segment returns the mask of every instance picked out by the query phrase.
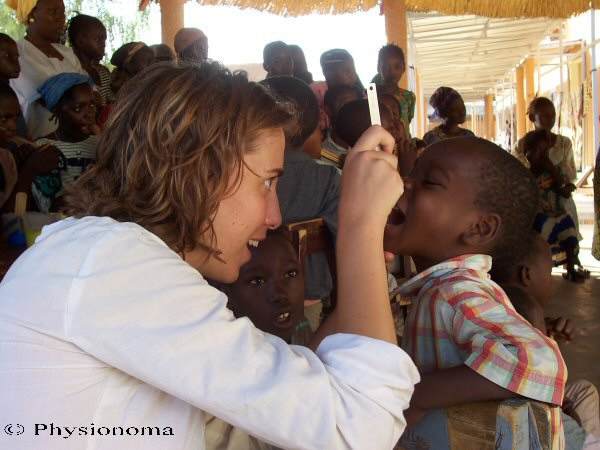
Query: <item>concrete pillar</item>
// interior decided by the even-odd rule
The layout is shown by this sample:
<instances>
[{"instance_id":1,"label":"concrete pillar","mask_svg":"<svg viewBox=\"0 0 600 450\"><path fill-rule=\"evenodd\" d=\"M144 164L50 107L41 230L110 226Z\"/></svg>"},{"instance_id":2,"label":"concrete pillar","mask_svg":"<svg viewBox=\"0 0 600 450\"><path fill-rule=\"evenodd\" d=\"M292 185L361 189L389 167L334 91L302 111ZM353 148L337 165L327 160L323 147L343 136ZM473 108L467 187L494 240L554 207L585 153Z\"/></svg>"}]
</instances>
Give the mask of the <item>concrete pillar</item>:
<instances>
[{"instance_id":1,"label":"concrete pillar","mask_svg":"<svg viewBox=\"0 0 600 450\"><path fill-rule=\"evenodd\" d=\"M515 143L526 134L527 125L526 108L525 90L524 69L523 65L516 68L516 113L517 131L517 135L514 140Z\"/></svg>"},{"instance_id":2,"label":"concrete pillar","mask_svg":"<svg viewBox=\"0 0 600 450\"><path fill-rule=\"evenodd\" d=\"M179 30L184 27L184 8L185 0L160 0L160 1L162 36L162 42L168 45L172 48L174 48L174 37Z\"/></svg>"},{"instance_id":3,"label":"concrete pillar","mask_svg":"<svg viewBox=\"0 0 600 450\"><path fill-rule=\"evenodd\" d=\"M383 0L383 10L385 18L385 24L388 43L392 43L397 45L403 49L406 58L408 58L408 38L407 15L405 0ZM407 59L406 64L406 71L400 82L400 87L404 89L408 89L408 79L407 75L408 71L409 62Z\"/></svg>"},{"instance_id":4,"label":"concrete pillar","mask_svg":"<svg viewBox=\"0 0 600 450\"><path fill-rule=\"evenodd\" d=\"M415 111L416 123L416 136L420 138L425 134L425 122L426 106L424 102L424 97L423 93L421 76L419 70L415 71L416 79L416 93L415 91L416 99Z\"/></svg>"},{"instance_id":5,"label":"concrete pillar","mask_svg":"<svg viewBox=\"0 0 600 450\"><path fill-rule=\"evenodd\" d=\"M489 140L494 141L496 137L496 132L494 112L494 94L487 94L484 98L484 106L485 104L484 112L485 128L484 126L485 133L485 137Z\"/></svg>"}]
</instances>

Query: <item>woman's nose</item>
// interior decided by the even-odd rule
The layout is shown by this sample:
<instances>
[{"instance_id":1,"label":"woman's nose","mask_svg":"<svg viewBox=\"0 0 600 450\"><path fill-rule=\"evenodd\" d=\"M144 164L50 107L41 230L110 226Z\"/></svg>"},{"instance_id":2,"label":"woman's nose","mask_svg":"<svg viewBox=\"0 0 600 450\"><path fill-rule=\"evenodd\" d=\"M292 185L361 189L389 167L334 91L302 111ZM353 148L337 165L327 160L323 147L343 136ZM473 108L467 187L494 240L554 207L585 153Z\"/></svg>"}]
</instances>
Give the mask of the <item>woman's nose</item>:
<instances>
[{"instance_id":1,"label":"woman's nose","mask_svg":"<svg viewBox=\"0 0 600 450\"><path fill-rule=\"evenodd\" d=\"M280 210L278 198L275 189L270 195L269 195L266 214L265 223L269 229L275 229L279 227L282 222L282 218Z\"/></svg>"}]
</instances>

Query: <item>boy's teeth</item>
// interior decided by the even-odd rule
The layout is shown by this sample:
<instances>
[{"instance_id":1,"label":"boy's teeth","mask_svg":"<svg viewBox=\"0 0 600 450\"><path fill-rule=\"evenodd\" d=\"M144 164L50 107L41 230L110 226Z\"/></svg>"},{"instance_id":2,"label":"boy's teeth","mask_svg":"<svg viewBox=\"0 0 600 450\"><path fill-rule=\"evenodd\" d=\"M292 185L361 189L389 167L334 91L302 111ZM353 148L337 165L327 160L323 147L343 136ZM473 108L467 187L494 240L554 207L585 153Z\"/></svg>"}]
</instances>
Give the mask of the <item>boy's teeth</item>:
<instances>
[{"instance_id":1,"label":"boy's teeth","mask_svg":"<svg viewBox=\"0 0 600 450\"><path fill-rule=\"evenodd\" d=\"M278 317L278 321L283 322L289 319L290 315L290 313L288 312L283 312L285 313L281 313Z\"/></svg>"},{"instance_id":2,"label":"boy's teeth","mask_svg":"<svg viewBox=\"0 0 600 450\"><path fill-rule=\"evenodd\" d=\"M259 243L259 241L257 240L250 240L249 239L248 244L253 247L258 247Z\"/></svg>"}]
</instances>

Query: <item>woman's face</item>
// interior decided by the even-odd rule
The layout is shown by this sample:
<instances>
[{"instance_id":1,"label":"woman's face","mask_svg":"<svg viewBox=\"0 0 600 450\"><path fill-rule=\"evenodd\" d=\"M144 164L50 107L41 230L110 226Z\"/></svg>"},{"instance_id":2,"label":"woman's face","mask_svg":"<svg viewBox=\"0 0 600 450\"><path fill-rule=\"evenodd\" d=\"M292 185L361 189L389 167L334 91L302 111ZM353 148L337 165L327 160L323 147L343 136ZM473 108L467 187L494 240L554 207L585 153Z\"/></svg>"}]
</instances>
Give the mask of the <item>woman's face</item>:
<instances>
[{"instance_id":1,"label":"woman's face","mask_svg":"<svg viewBox=\"0 0 600 450\"><path fill-rule=\"evenodd\" d=\"M278 128L261 131L254 144L255 149L245 155L242 176L238 189L220 202L213 223L216 239L215 246L221 254L206 259L207 254L204 250L198 249L185 254L185 261L200 271L204 277L224 283L231 283L237 280L241 266L248 262L251 257L249 242L264 240L268 229L275 229L282 223L276 191L276 182L283 170L283 154L285 142L283 130ZM206 243L210 245L207 237Z\"/></svg>"},{"instance_id":2,"label":"woman's face","mask_svg":"<svg viewBox=\"0 0 600 450\"><path fill-rule=\"evenodd\" d=\"M39 0L37 3L30 16L30 21L28 25L28 32L35 34L48 42L55 43L60 42L65 30L65 9L63 0Z\"/></svg>"}]
</instances>

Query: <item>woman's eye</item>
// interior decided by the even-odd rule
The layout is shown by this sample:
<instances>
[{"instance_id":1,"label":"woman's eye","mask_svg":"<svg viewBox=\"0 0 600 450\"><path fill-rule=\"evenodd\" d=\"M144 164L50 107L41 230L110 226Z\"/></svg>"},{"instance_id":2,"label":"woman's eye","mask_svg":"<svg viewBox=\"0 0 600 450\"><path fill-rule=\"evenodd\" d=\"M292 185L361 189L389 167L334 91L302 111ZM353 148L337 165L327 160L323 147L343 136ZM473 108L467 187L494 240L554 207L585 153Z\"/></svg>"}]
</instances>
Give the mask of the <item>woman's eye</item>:
<instances>
[{"instance_id":1,"label":"woman's eye","mask_svg":"<svg viewBox=\"0 0 600 450\"><path fill-rule=\"evenodd\" d=\"M286 277L289 278L296 278L298 275L298 271L296 270L291 270L286 273Z\"/></svg>"},{"instance_id":2,"label":"woman's eye","mask_svg":"<svg viewBox=\"0 0 600 450\"><path fill-rule=\"evenodd\" d=\"M249 280L249 284L253 285L254 286L260 286L264 285L265 281L264 278L258 277L257 277Z\"/></svg>"}]
</instances>

